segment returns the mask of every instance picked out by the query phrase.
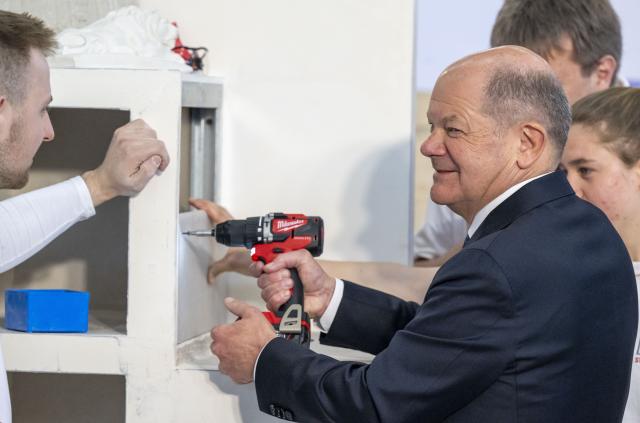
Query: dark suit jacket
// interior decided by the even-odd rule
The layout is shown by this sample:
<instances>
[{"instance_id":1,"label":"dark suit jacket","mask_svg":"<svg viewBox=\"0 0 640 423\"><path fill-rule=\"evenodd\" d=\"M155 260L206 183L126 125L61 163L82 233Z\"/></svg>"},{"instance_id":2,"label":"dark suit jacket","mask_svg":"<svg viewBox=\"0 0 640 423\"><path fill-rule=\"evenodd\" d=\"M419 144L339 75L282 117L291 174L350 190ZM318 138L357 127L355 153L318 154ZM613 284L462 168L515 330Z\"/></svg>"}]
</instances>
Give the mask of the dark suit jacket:
<instances>
[{"instance_id":1,"label":"dark suit jacket","mask_svg":"<svg viewBox=\"0 0 640 423\"><path fill-rule=\"evenodd\" d=\"M625 247L603 213L575 196L563 173L555 172L527 184L492 211L464 248L438 271L422 305L407 302L345 281L344 296L332 326L322 342L366 351L377 355L370 365L336 361L279 338L270 342L262 352L257 365L255 384L261 411L303 422L444 422L494 423L511 422L605 423L621 421L628 392L633 346L636 334L638 311L634 272Z\"/></svg>"}]
</instances>

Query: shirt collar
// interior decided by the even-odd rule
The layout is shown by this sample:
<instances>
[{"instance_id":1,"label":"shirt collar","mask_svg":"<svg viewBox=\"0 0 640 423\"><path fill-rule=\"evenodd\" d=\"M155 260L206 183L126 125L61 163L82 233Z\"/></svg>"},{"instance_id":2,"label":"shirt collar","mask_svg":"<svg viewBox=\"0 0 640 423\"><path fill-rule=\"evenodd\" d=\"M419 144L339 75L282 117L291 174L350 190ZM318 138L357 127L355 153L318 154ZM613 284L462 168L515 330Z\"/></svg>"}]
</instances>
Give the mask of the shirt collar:
<instances>
[{"instance_id":1,"label":"shirt collar","mask_svg":"<svg viewBox=\"0 0 640 423\"><path fill-rule=\"evenodd\" d=\"M469 238L471 238L490 213L503 202L525 185L537 179L552 173L552 171L526 180L514 185L505 191L486 205L475 215L467 232Z\"/></svg>"},{"instance_id":2,"label":"shirt collar","mask_svg":"<svg viewBox=\"0 0 640 423\"><path fill-rule=\"evenodd\" d=\"M616 80L613 85L615 87L630 87L630 84L628 80L622 76L618 75Z\"/></svg>"}]
</instances>

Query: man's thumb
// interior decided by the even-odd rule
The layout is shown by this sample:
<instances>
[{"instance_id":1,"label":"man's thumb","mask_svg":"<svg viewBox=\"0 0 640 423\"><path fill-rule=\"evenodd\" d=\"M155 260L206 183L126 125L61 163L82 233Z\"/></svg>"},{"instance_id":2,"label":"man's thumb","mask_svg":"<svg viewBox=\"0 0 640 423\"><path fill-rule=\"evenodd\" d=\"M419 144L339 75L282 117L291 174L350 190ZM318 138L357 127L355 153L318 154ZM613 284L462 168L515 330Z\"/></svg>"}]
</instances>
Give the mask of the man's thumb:
<instances>
[{"instance_id":1,"label":"man's thumb","mask_svg":"<svg viewBox=\"0 0 640 423\"><path fill-rule=\"evenodd\" d=\"M239 300L237 300L231 297L227 297L224 301L225 305L230 312L239 317L243 317L248 314L252 307L248 304Z\"/></svg>"}]
</instances>

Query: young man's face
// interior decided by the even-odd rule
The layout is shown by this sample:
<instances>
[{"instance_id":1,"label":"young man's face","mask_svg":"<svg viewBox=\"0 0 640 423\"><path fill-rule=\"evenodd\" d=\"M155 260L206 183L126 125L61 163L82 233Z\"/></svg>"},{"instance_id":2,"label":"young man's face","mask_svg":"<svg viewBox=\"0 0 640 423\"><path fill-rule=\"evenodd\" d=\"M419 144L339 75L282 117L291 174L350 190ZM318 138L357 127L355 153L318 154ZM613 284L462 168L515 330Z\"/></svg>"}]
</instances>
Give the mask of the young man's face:
<instances>
[{"instance_id":1,"label":"young man's face","mask_svg":"<svg viewBox=\"0 0 640 423\"><path fill-rule=\"evenodd\" d=\"M575 61L573 57L574 53L573 43L569 37L565 36L560 39L560 49L553 49L548 58L546 58L556 76L562 84L570 104L573 104L580 99L592 93L606 89L610 87L613 74L608 68L597 67L592 73L586 76L583 73L580 64Z\"/></svg>"},{"instance_id":2,"label":"young man's face","mask_svg":"<svg viewBox=\"0 0 640 423\"><path fill-rule=\"evenodd\" d=\"M43 54L36 50L31 50L30 61L25 72L25 94L23 100L18 104L13 104L5 97L0 97L0 188L9 188L14 189L21 188L28 182L28 171L32 164L34 156L43 141L51 141L54 137L54 133L47 108L52 99L50 86L49 67Z\"/></svg>"}]
</instances>

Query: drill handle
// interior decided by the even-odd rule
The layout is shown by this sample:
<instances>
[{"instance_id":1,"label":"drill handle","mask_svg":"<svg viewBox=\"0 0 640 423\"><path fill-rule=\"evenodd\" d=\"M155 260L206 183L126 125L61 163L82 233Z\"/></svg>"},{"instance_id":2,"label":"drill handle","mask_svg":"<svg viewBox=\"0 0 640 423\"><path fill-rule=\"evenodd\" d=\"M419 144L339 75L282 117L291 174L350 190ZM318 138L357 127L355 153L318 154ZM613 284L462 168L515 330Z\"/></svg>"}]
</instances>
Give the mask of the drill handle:
<instances>
[{"instance_id":1,"label":"drill handle","mask_svg":"<svg viewBox=\"0 0 640 423\"><path fill-rule=\"evenodd\" d=\"M281 317L289 307L293 304L299 304L304 312L304 291L301 279L298 272L296 268L289 268L290 273L294 284L293 288L290 290L291 294L290 298L279 308L276 314L277 316Z\"/></svg>"}]
</instances>

